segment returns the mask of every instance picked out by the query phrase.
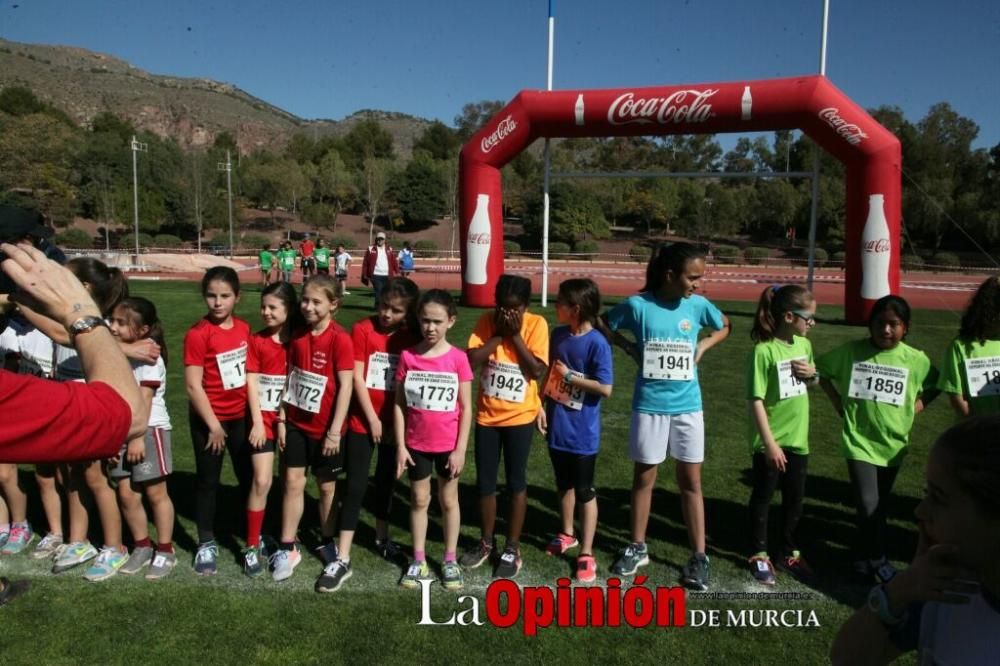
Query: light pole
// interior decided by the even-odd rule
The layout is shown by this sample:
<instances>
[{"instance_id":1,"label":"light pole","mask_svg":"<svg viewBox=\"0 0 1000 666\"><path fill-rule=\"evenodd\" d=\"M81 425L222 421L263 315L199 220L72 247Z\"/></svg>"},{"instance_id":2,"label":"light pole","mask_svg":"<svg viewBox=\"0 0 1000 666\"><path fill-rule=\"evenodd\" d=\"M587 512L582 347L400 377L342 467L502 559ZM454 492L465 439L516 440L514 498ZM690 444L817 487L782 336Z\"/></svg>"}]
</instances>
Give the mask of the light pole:
<instances>
[{"instance_id":1,"label":"light pole","mask_svg":"<svg viewBox=\"0 0 1000 666\"><path fill-rule=\"evenodd\" d=\"M140 264L139 230L138 195L137 162L137 152L148 152L148 146L145 142L138 142L134 134L131 139L130 146L132 153L134 204L134 229L135 251L135 264L136 270L139 270Z\"/></svg>"},{"instance_id":2,"label":"light pole","mask_svg":"<svg viewBox=\"0 0 1000 666\"><path fill-rule=\"evenodd\" d=\"M233 218L232 199L231 176L231 161L230 152L228 148L226 153L227 157L226 162L217 164L218 170L226 172L227 176L228 211L229 231L229 257L232 261L233 255Z\"/></svg>"}]
</instances>

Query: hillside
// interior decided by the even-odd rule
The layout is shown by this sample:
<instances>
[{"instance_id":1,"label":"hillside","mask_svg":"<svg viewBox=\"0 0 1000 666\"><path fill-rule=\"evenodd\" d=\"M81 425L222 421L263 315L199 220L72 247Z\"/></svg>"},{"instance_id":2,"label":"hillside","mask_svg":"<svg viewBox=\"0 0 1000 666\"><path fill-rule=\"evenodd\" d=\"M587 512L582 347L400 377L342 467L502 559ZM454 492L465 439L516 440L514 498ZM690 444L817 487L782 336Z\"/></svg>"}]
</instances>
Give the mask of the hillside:
<instances>
[{"instance_id":1,"label":"hillside","mask_svg":"<svg viewBox=\"0 0 1000 666\"><path fill-rule=\"evenodd\" d=\"M228 131L236 138L240 151L246 154L261 148L273 149L282 147L293 134L300 132L315 136L346 134L354 123L365 118L375 118L392 134L397 155L408 158L413 142L431 121L400 113L368 110L358 112L341 121L302 119L231 84L198 78L183 78L149 73L113 56L73 47L25 44L0 39L0 87L17 84L29 87L42 99L65 111L81 125L85 125L98 113L108 111L162 137L173 136L183 147L196 148L211 144L219 132Z\"/></svg>"}]
</instances>

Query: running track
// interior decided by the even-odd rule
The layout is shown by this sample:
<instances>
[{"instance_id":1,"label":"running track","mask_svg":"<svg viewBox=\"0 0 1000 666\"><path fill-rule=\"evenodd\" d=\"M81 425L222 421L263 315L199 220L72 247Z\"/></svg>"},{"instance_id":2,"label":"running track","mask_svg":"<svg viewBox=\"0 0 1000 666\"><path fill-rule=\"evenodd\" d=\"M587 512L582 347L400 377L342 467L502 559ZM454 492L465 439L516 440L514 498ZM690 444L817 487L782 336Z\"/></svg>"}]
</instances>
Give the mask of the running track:
<instances>
[{"instance_id":1,"label":"running track","mask_svg":"<svg viewBox=\"0 0 1000 666\"><path fill-rule=\"evenodd\" d=\"M806 270L797 268L773 268L742 266L710 266L703 281L700 293L715 300L755 301L764 286L782 283L805 283ZM902 294L915 308L960 311L965 307L970 296L986 276L942 273L904 273L902 279ZM623 296L633 294L643 285L645 265L578 262L553 262L550 266L549 293L554 293L559 282L570 277L590 277L596 281L604 295ZM428 263L417 264L417 270L411 276L422 289L434 287L455 290L461 287L459 267L456 263ZM820 304L841 305L843 298L843 273L839 270L817 270L814 283L814 292ZM537 262L509 262L505 268L509 272L530 277L535 293L541 290L541 265ZM199 280L203 273L185 272L151 272L129 276L134 279L166 279ZM261 277L248 260L247 268L241 272L241 281L259 284ZM360 266L351 266L347 289L360 288ZM298 270L295 275L296 282L302 278Z\"/></svg>"}]
</instances>

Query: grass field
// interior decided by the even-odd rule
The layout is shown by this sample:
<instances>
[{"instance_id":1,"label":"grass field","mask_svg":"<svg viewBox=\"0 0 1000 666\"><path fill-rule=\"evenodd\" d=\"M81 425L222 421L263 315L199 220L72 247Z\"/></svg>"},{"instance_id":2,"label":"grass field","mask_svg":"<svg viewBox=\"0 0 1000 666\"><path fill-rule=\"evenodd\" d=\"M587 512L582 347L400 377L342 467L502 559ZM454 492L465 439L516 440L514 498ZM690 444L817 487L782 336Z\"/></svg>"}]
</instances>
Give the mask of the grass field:
<instances>
[{"instance_id":1,"label":"grass field","mask_svg":"<svg viewBox=\"0 0 1000 666\"><path fill-rule=\"evenodd\" d=\"M498 662L555 661L578 663L605 661L702 663L824 663L834 633L853 608L862 603L868 586L852 580L847 570L854 519L845 465L838 453L839 420L819 390L812 393L812 452L801 538L806 555L821 575L811 590L781 577L777 590L809 593L810 600L728 602L704 599L689 601L689 609L796 609L816 611L819 628L606 628L542 629L535 638L523 637L520 627L419 627L420 595L397 587L400 570L373 555L372 516L364 511L353 555L354 577L335 595L316 595L311 587L322 566L310 553L286 583L245 579L238 562L244 527L242 503L227 465L219 514L221 555L219 576L206 580L195 576L190 565L196 534L193 522L194 470L182 377L182 339L186 328L204 313L196 283L135 281L132 292L153 299L167 325L170 357L167 398L174 429L174 472L169 485L179 516L175 537L182 563L170 577L157 583L121 576L99 584L87 583L76 570L54 577L45 565L23 555L0 559L0 574L32 579L32 592L0 612L0 658L4 663L157 662L285 663L402 661L419 663L476 657ZM735 326L730 339L707 354L700 368L706 415L708 453L703 476L714 591L756 591L745 566L749 469L742 367L750 342L751 303L719 303ZM634 363L615 351L615 393L603 407L603 443L597 469L600 515L596 551L602 577L627 539L631 466L626 450ZM529 509L522 550L526 565L517 580L523 585L553 585L556 578L571 575L571 561L545 557L544 546L557 528L557 502L551 469L542 439L537 437L529 468ZM947 401L938 401L919 417L891 506L891 559L905 563L916 544L911 515L922 490L922 470L930 443L952 420ZM672 469L662 467L650 524L651 565L643 569L651 585L674 585L688 551ZM938 360L959 323L955 313L918 311L908 341ZM817 353L864 334L863 329L837 324L838 308L820 308L820 322L811 335ZM464 547L478 537L472 452L461 483ZM406 481L397 486L392 522L393 538L409 545ZM357 292L348 297L337 319L346 326L369 314L370 294ZM432 594L435 619L469 607L436 585ZM449 340L463 347L480 311L463 309ZM482 598L490 580L485 567L466 574L466 593ZM259 327L257 288L244 292L238 313ZM30 519L34 525L44 525L31 473L25 467L21 483L31 494ZM433 505L428 553L433 565L441 559L441 535ZM316 543L315 507L309 504L301 538L307 548ZM273 491L264 533L277 532L277 482Z\"/></svg>"}]
</instances>

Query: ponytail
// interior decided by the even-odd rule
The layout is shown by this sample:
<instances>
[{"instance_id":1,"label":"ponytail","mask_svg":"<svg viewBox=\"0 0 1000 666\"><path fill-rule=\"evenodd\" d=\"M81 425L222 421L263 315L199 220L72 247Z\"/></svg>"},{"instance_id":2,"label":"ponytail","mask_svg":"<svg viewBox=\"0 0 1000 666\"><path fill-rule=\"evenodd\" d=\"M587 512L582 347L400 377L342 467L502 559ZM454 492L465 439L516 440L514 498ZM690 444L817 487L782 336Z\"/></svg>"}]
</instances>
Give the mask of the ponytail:
<instances>
[{"instance_id":1,"label":"ponytail","mask_svg":"<svg viewBox=\"0 0 1000 666\"><path fill-rule=\"evenodd\" d=\"M775 338L780 321L785 313L798 309L804 309L810 306L814 300L812 293L808 290L798 285L773 285L765 289L760 296L754 318L754 322L750 334L752 340L756 343L767 342Z\"/></svg>"}]
</instances>

